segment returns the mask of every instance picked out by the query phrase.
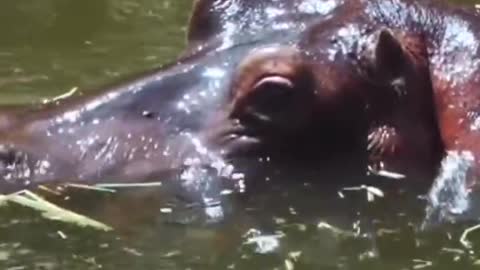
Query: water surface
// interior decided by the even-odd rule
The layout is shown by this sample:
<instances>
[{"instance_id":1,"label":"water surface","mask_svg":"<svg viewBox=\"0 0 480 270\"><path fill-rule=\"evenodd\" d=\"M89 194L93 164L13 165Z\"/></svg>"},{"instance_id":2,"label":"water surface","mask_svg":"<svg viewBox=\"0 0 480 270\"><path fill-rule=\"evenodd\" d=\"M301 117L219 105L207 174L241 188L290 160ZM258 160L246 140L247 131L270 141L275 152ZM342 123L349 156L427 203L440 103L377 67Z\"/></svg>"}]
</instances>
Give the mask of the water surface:
<instances>
[{"instance_id":1,"label":"water surface","mask_svg":"<svg viewBox=\"0 0 480 270\"><path fill-rule=\"evenodd\" d=\"M472 235L472 247L462 245L459 240L460 234L468 224L445 227L429 232L420 232L418 228L422 219L422 199L395 191L395 195L369 203L365 192L344 192L345 199L340 200L336 192L327 193L309 185L307 179L294 179L295 185L267 185L259 188L254 194L242 195L228 202L228 215L223 223L207 224L198 211L159 195L156 189L138 189L112 194L78 190L61 196L50 196L52 200L64 206L112 225L116 231L106 233L46 220L37 213L17 206L0 207L0 269L117 269L121 270L160 269L390 269L469 269L479 265L477 252L480 242ZM95 91L100 84L114 81L124 75L156 67L175 58L184 46L185 28L192 0L39 0L3 1L0 6L0 103L5 104L34 103L66 92L75 88L81 91ZM473 6L476 1L462 1Z\"/></svg>"}]
</instances>

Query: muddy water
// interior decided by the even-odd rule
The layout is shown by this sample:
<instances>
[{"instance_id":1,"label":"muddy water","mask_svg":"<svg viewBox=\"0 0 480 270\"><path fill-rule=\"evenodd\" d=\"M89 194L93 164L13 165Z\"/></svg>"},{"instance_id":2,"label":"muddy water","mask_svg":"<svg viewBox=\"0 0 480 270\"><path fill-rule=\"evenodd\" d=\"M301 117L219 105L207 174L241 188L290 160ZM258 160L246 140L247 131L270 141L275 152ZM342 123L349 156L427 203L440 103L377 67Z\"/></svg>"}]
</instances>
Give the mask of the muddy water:
<instances>
[{"instance_id":1,"label":"muddy water","mask_svg":"<svg viewBox=\"0 0 480 270\"><path fill-rule=\"evenodd\" d=\"M244 195L227 202L227 217L223 223L209 224L198 210L184 205L167 196L161 196L159 190L146 188L125 191L114 194L78 190L59 196L48 195L50 199L64 206L112 225L116 231L104 232L46 220L37 213L17 206L0 207L0 269L216 269L471 269L478 264L478 249L480 242L472 235L472 247L462 245L459 240L460 235L468 224L441 228L427 233L417 231L422 219L422 199L402 193L368 203L364 192L345 192L345 200L333 200L337 193L329 194L305 183L300 185L272 185L260 188L254 194ZM95 91L95 87L130 73L145 70L169 61L183 48L186 23L192 0L47 0L41 1L23 0L0 3L0 104L33 103L77 88L82 91ZM473 6L476 1L462 1Z\"/></svg>"}]
</instances>

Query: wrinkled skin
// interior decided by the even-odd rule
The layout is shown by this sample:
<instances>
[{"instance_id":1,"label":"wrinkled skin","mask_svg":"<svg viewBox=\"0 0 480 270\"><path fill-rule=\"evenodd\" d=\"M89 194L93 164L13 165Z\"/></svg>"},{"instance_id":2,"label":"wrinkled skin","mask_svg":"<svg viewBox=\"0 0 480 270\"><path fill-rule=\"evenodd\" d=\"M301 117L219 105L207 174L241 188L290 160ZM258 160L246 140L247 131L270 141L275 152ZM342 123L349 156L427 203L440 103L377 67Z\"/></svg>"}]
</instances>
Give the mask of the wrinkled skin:
<instances>
[{"instance_id":1,"label":"wrinkled skin","mask_svg":"<svg viewBox=\"0 0 480 270\"><path fill-rule=\"evenodd\" d=\"M478 216L472 202L477 184L480 150L478 142L480 92L475 90L479 86L480 64L478 59L480 20L472 12L432 2L387 0L196 0L191 18L187 49L175 63L106 88L98 93L26 110L6 111L0 119L2 150L0 172L2 190L6 192L43 183L70 181L93 183L116 180L131 181L164 179L177 184L191 196L208 203L216 200L221 188L217 183L222 179L240 190L244 188L242 179L252 172L251 164L280 163L303 170L328 168L331 160L339 158L345 164L353 161L350 172L420 180L428 185L435 179L429 198L428 218L435 221Z\"/></svg>"}]
</instances>

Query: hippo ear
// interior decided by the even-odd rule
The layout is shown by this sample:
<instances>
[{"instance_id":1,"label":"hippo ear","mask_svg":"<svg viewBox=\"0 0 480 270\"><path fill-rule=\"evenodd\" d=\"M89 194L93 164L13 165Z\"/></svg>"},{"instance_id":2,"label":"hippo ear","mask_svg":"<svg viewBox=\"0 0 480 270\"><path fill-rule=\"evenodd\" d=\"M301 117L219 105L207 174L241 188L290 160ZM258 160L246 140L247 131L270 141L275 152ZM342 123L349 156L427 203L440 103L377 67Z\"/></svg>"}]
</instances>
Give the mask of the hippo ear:
<instances>
[{"instance_id":1,"label":"hippo ear","mask_svg":"<svg viewBox=\"0 0 480 270\"><path fill-rule=\"evenodd\" d=\"M221 35L226 30L225 26L225 22L232 22L237 21L234 18L243 14L247 13L249 9L255 8L258 4L255 3L263 1L229 0L194 0L188 28L187 37L188 44L201 43L217 35Z\"/></svg>"},{"instance_id":2,"label":"hippo ear","mask_svg":"<svg viewBox=\"0 0 480 270\"><path fill-rule=\"evenodd\" d=\"M403 48L399 41L393 35L390 31L386 30L382 30L379 34L375 50L375 54L376 64L380 70L391 70L392 68L396 69L396 68L404 65L406 56L404 52Z\"/></svg>"},{"instance_id":3,"label":"hippo ear","mask_svg":"<svg viewBox=\"0 0 480 270\"><path fill-rule=\"evenodd\" d=\"M220 23L221 15L218 10L214 8L215 1L211 0L194 0L193 7L189 22L187 37L189 44L195 42L199 42L204 41L210 37L221 31L221 27Z\"/></svg>"},{"instance_id":4,"label":"hippo ear","mask_svg":"<svg viewBox=\"0 0 480 270\"><path fill-rule=\"evenodd\" d=\"M395 37L391 31L387 30L382 30L375 36L375 40L369 54L371 59L369 61L371 66L370 67L373 71L374 79L389 83L404 76L409 61L408 60L409 55L405 51L400 41Z\"/></svg>"}]
</instances>

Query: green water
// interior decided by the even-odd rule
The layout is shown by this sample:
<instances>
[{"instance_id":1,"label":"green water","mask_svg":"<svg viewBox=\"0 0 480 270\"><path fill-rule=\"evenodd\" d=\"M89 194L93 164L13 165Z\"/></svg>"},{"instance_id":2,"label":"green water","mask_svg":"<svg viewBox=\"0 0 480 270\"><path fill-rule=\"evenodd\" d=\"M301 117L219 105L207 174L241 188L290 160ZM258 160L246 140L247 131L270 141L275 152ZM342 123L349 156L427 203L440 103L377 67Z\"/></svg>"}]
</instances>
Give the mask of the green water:
<instances>
[{"instance_id":1,"label":"green water","mask_svg":"<svg viewBox=\"0 0 480 270\"><path fill-rule=\"evenodd\" d=\"M480 243L472 234L473 247L466 247L459 242L459 237L466 225L442 228L438 231L422 232L417 231L422 215L417 206L418 200L403 196L367 204L362 194L338 202L319 197L316 189L306 186L288 188L273 186L250 196L242 196L230 205L235 210L224 223L209 225L196 218L195 209L174 209L174 213L162 213L160 209L175 206L172 202L158 196L155 190L148 189L112 194L78 191L48 198L64 206L112 225L116 231L106 233L47 220L30 210L15 206L0 207L0 269L16 270L29 269L115 269L123 270L158 269L372 269L473 269L480 266L477 253ZM169 61L183 48L186 23L192 0L17 0L0 3L0 103L7 104L36 102L65 92L76 87L83 91L95 91L95 87L130 73L148 69ZM354 234L344 234L319 226L324 221Z\"/></svg>"},{"instance_id":2,"label":"green water","mask_svg":"<svg viewBox=\"0 0 480 270\"><path fill-rule=\"evenodd\" d=\"M85 91L91 90L103 82L110 82L123 75L157 66L173 58L184 47L186 24L191 6L191 0L162 1L148 0L134 1L84 0L80 1L60 0L50 0L40 1L23 0L19 1L6 1L0 5L0 32L3 36L0 40L0 103L22 103L36 101L44 97L60 94L76 86Z\"/></svg>"}]
</instances>

